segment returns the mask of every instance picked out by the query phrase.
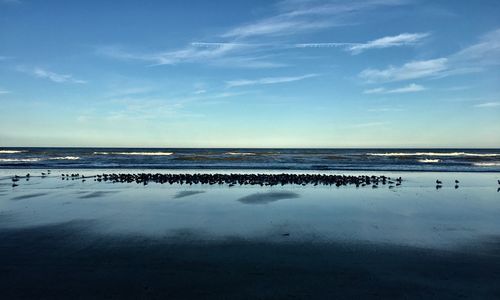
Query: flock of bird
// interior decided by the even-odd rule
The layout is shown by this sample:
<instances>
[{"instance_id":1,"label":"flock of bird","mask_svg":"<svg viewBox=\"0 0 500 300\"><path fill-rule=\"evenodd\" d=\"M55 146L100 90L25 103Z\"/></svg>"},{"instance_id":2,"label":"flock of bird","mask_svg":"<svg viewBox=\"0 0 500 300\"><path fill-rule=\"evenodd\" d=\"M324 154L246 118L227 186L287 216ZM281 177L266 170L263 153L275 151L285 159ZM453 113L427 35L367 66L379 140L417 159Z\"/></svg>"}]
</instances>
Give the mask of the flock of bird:
<instances>
[{"instance_id":1,"label":"flock of bird","mask_svg":"<svg viewBox=\"0 0 500 300\"><path fill-rule=\"evenodd\" d=\"M358 175L358 176L315 174L219 174L180 174L140 173L136 174L124 173L118 173L102 174L90 176L82 175L78 174L61 174L61 180L80 180L83 182L90 178L97 182L130 183L134 182L140 184L146 185L150 182L164 184L206 184L210 185L219 184L227 184L231 187L237 185L258 185L263 186L286 185L290 184L306 186L307 185L334 185L338 187L349 185L354 185L358 187L370 186L377 189L381 185L387 185L389 189L400 186L403 180L401 177L395 178L388 177L383 175L377 176ZM23 178L29 181L31 176L29 173L24 176L15 175L12 179L12 187L19 186L18 182ZM436 182L436 189L443 188L443 182L438 179ZM46 172L42 172L40 177L44 178L51 174L50 169ZM455 179L455 189L459 188L459 181ZM500 187L496 190L500 191ZM500 179L498 183L500 186Z\"/></svg>"}]
</instances>

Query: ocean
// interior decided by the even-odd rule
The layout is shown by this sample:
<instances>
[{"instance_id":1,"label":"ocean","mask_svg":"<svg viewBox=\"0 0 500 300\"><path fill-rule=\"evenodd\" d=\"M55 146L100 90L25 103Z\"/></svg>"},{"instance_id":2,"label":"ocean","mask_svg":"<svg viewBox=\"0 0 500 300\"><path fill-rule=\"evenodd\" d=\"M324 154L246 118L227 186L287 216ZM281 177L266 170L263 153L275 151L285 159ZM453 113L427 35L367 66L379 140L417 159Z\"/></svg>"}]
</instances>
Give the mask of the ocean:
<instances>
[{"instance_id":1,"label":"ocean","mask_svg":"<svg viewBox=\"0 0 500 300\"><path fill-rule=\"evenodd\" d=\"M179 148L14 148L2 147L0 151L0 169L210 169L277 170L356 170L379 171L430 171L453 172L500 172L500 149L333 149L265 149Z\"/></svg>"}]
</instances>

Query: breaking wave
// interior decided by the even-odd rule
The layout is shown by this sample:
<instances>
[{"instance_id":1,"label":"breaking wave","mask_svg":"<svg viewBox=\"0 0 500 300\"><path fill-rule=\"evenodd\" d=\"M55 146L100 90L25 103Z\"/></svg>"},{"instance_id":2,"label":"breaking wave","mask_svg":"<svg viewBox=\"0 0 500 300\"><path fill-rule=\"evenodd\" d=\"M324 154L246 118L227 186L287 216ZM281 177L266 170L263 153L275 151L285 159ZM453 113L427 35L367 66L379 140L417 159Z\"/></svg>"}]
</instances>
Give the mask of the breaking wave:
<instances>
[{"instance_id":1,"label":"breaking wave","mask_svg":"<svg viewBox=\"0 0 500 300\"><path fill-rule=\"evenodd\" d=\"M418 161L418 162L423 163L438 163L442 160L436 159L421 159L419 160Z\"/></svg>"},{"instance_id":2,"label":"breaking wave","mask_svg":"<svg viewBox=\"0 0 500 300\"><path fill-rule=\"evenodd\" d=\"M227 152L223 154L230 155L236 155L247 156L256 155L256 153L248 152Z\"/></svg>"},{"instance_id":3,"label":"breaking wave","mask_svg":"<svg viewBox=\"0 0 500 300\"><path fill-rule=\"evenodd\" d=\"M0 162L35 162L43 160L40 158L0 158Z\"/></svg>"},{"instance_id":4,"label":"breaking wave","mask_svg":"<svg viewBox=\"0 0 500 300\"><path fill-rule=\"evenodd\" d=\"M28 151L20 150L0 150L0 154L10 154L23 153Z\"/></svg>"},{"instance_id":5,"label":"breaking wave","mask_svg":"<svg viewBox=\"0 0 500 300\"><path fill-rule=\"evenodd\" d=\"M173 152L95 152L92 154L97 155L127 155L146 156L169 156L173 154Z\"/></svg>"},{"instance_id":6,"label":"breaking wave","mask_svg":"<svg viewBox=\"0 0 500 300\"><path fill-rule=\"evenodd\" d=\"M475 163L472 165L476 166L489 167L500 166L500 162L484 162L482 163Z\"/></svg>"}]
</instances>

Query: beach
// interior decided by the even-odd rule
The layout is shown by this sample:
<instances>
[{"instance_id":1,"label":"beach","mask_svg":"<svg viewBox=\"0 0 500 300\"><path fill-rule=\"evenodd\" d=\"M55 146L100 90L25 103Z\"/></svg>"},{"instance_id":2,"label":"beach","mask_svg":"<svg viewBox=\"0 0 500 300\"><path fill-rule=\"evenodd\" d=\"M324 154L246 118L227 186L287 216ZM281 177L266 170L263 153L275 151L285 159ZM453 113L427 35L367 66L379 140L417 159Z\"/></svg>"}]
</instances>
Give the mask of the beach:
<instances>
[{"instance_id":1,"label":"beach","mask_svg":"<svg viewBox=\"0 0 500 300\"><path fill-rule=\"evenodd\" d=\"M0 174L0 260L2 293L7 298L168 298L179 299L196 298L229 299L304 298L498 298L500 275L500 198L497 173L463 172L403 172L287 171L291 174L383 175L402 179L402 185L390 188L386 185L360 187L327 185L281 185L271 186L214 184L150 184L97 182L91 176L115 171L90 169L54 169L42 178L40 169L1 169ZM139 170L144 173L189 174L240 174L257 173L251 170ZM28 172L31 178L20 178L16 187L12 187L12 175L24 176ZM78 179L62 179L61 174L80 174ZM280 170L267 170L260 173L281 174ZM138 170L120 170L120 173L134 172ZM436 180L442 181L441 187L436 187Z\"/></svg>"}]
</instances>

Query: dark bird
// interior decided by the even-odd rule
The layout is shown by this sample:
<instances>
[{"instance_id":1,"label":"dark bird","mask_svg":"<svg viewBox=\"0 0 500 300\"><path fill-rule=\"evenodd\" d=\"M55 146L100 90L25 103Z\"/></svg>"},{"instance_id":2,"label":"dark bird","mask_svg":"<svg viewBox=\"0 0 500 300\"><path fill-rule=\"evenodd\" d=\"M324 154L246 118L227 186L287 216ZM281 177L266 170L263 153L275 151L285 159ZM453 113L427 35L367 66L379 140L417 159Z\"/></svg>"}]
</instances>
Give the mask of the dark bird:
<instances>
[{"instance_id":1,"label":"dark bird","mask_svg":"<svg viewBox=\"0 0 500 300\"><path fill-rule=\"evenodd\" d=\"M498 180L498 184L500 184L500 180Z\"/></svg>"},{"instance_id":2,"label":"dark bird","mask_svg":"<svg viewBox=\"0 0 500 300\"><path fill-rule=\"evenodd\" d=\"M442 181L438 180L436 180L436 184L441 185L442 183Z\"/></svg>"},{"instance_id":3,"label":"dark bird","mask_svg":"<svg viewBox=\"0 0 500 300\"><path fill-rule=\"evenodd\" d=\"M442 189L442 186L438 184L437 186L436 184L436 190L440 189L441 187Z\"/></svg>"},{"instance_id":4,"label":"dark bird","mask_svg":"<svg viewBox=\"0 0 500 300\"><path fill-rule=\"evenodd\" d=\"M17 187L19 185L15 183L14 184L13 182L12 187Z\"/></svg>"},{"instance_id":5,"label":"dark bird","mask_svg":"<svg viewBox=\"0 0 500 300\"><path fill-rule=\"evenodd\" d=\"M460 182L457 180L455 180L455 183L458 184Z\"/></svg>"},{"instance_id":6,"label":"dark bird","mask_svg":"<svg viewBox=\"0 0 500 300\"><path fill-rule=\"evenodd\" d=\"M42 172L41 174L42 176L46 176L46 173Z\"/></svg>"},{"instance_id":7,"label":"dark bird","mask_svg":"<svg viewBox=\"0 0 500 300\"><path fill-rule=\"evenodd\" d=\"M459 188L458 183L456 186L455 184L455 189L458 189Z\"/></svg>"},{"instance_id":8,"label":"dark bird","mask_svg":"<svg viewBox=\"0 0 500 300\"><path fill-rule=\"evenodd\" d=\"M14 177L12 178L12 182L16 182L20 180L18 179L20 178Z\"/></svg>"}]
</instances>

